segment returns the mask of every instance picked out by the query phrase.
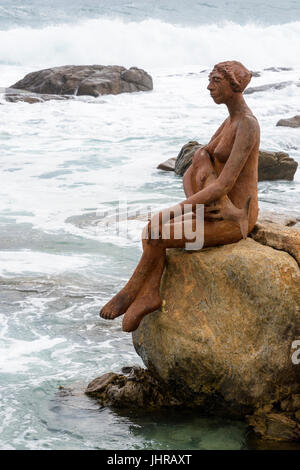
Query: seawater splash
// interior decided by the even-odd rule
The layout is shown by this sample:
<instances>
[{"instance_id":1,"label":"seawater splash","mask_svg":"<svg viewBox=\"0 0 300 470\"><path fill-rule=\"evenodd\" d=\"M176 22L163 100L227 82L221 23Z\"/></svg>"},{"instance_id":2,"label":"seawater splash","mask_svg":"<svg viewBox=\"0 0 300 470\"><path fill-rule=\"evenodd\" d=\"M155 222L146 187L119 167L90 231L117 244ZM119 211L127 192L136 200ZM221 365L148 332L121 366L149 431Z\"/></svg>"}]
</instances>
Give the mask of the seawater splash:
<instances>
[{"instance_id":1,"label":"seawater splash","mask_svg":"<svg viewBox=\"0 0 300 470\"><path fill-rule=\"evenodd\" d=\"M38 29L20 27L0 32L0 64L16 64L40 68L44 67L67 64L118 64L126 66L155 67L167 67L171 65L183 66L197 64L204 66L210 66L219 61L230 58L241 61L251 68L258 68L276 65L297 66L300 53L300 21L277 25L248 24L242 25L231 22L193 26L180 26L154 19L126 22L119 19L107 19L102 17L71 24L48 26Z\"/></svg>"}]
</instances>

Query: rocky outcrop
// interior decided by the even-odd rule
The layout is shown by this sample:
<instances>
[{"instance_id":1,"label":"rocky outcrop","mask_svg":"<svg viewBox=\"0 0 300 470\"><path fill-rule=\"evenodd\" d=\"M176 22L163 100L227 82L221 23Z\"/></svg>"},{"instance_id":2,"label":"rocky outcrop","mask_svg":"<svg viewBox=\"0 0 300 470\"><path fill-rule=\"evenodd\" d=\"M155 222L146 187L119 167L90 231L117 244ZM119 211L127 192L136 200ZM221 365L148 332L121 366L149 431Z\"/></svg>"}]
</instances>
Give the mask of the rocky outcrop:
<instances>
[{"instance_id":1,"label":"rocky outcrop","mask_svg":"<svg viewBox=\"0 0 300 470\"><path fill-rule=\"evenodd\" d=\"M167 387L148 370L143 369L139 367L128 367L122 369L123 374L109 373L103 375L93 380L88 386L85 393L90 396L97 399L101 406L108 406L118 408L131 408L152 409L164 407L168 407L183 406L183 401L174 397L171 390Z\"/></svg>"},{"instance_id":2,"label":"rocky outcrop","mask_svg":"<svg viewBox=\"0 0 300 470\"><path fill-rule=\"evenodd\" d=\"M273 180L277 180L279 179L292 181L298 166L298 163L285 152L273 152L262 150L259 151L258 174L258 181ZM202 146L196 141L190 141L182 147L177 157L175 163L172 158L156 167L163 170L167 167L169 172L174 168L176 174L182 176L190 165L195 151Z\"/></svg>"},{"instance_id":3,"label":"rocky outcrop","mask_svg":"<svg viewBox=\"0 0 300 470\"><path fill-rule=\"evenodd\" d=\"M300 316L300 271L295 259L285 252L261 244L248 238L237 243L190 253L175 249L168 250L167 263L161 286L161 295L164 300L162 309L145 317L140 326L133 334L134 346L148 369L182 399L214 411L222 406L231 415L247 416L250 423L259 434L268 439L300 439L299 403L297 399L300 393L300 366L292 363L293 341L300 338L299 324Z\"/></svg>"},{"instance_id":4,"label":"rocky outcrop","mask_svg":"<svg viewBox=\"0 0 300 470\"><path fill-rule=\"evenodd\" d=\"M196 407L201 412L224 416L245 418L259 436L271 440L300 440L300 363L294 361L295 341L300 339L300 290L299 249L300 243L299 214L261 213L251 237L233 244L189 252L178 249L167 250L167 262L161 285L161 295L164 301L161 309L145 317L133 335L134 347L148 369L129 368L121 374L109 373L93 381L87 388L86 393L96 398L102 406L111 406L119 408Z\"/></svg>"},{"instance_id":5,"label":"rocky outcrop","mask_svg":"<svg viewBox=\"0 0 300 470\"><path fill-rule=\"evenodd\" d=\"M280 126L296 128L300 127L300 115L296 115L296 116L289 118L284 119L280 119L277 123L276 126Z\"/></svg>"},{"instance_id":6,"label":"rocky outcrop","mask_svg":"<svg viewBox=\"0 0 300 470\"><path fill-rule=\"evenodd\" d=\"M38 71L27 74L24 78L13 85L9 88L19 89L41 94L54 95L88 95L96 97L108 94L117 94L126 92L147 91L153 89L153 84L151 76L143 70L132 66L129 70L121 66L86 65L88 66L64 66L51 68Z\"/></svg>"},{"instance_id":7,"label":"rocky outcrop","mask_svg":"<svg viewBox=\"0 0 300 470\"><path fill-rule=\"evenodd\" d=\"M298 87L300 86L300 82L299 81L295 82L291 81L283 81L285 82L280 82L263 85L255 87L251 87L247 88L244 92L244 94L252 94L256 92L262 92L270 90L280 90L294 84Z\"/></svg>"}]
</instances>

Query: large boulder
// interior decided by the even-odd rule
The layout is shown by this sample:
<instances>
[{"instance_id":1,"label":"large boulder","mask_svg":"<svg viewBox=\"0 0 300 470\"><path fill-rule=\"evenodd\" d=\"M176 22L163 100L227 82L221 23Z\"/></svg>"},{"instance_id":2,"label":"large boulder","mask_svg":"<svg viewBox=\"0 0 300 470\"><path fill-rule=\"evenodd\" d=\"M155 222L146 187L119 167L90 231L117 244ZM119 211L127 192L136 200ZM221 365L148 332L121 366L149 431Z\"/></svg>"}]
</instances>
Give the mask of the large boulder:
<instances>
[{"instance_id":1,"label":"large boulder","mask_svg":"<svg viewBox=\"0 0 300 470\"><path fill-rule=\"evenodd\" d=\"M300 365L292 363L293 342L300 337L300 271L296 260L286 252L265 246L249 238L236 243L207 249L197 252L187 252L177 249L168 250L166 267L161 286L163 305L161 309L145 317L133 335L133 341L136 351L140 355L149 371L172 389L174 394L187 402L202 405L206 411L222 405L231 416L235 414L248 417L250 423L258 433L269 439L300 439L300 400Z\"/></svg>"},{"instance_id":2,"label":"large boulder","mask_svg":"<svg viewBox=\"0 0 300 470\"><path fill-rule=\"evenodd\" d=\"M135 67L127 68L120 66L112 66L94 65L76 66L72 65L70 66L63 66L46 69L27 74L23 79L13 84L10 88L25 90L35 93L54 95L90 95L96 97L100 95L113 94L117 94L125 92L147 91L153 89L153 84L151 76L143 70Z\"/></svg>"},{"instance_id":3,"label":"large boulder","mask_svg":"<svg viewBox=\"0 0 300 470\"><path fill-rule=\"evenodd\" d=\"M277 180L279 179L292 181L298 166L298 163L285 152L271 152L260 149L259 153L258 170L258 181L273 180ZM202 146L196 141L190 141L182 147L175 161L175 173L182 176L190 165L195 151Z\"/></svg>"}]
</instances>

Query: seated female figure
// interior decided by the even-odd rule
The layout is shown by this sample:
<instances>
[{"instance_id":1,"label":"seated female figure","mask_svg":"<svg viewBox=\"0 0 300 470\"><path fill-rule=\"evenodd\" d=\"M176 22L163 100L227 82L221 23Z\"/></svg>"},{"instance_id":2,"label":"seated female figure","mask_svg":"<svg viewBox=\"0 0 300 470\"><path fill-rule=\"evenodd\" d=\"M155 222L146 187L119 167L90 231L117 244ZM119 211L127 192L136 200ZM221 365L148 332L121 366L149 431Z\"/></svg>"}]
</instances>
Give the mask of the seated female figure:
<instances>
[{"instance_id":1,"label":"seated female figure","mask_svg":"<svg viewBox=\"0 0 300 470\"><path fill-rule=\"evenodd\" d=\"M208 144L195 153L192 164L184 174L183 183L186 199L150 220L142 235L143 253L138 265L130 279L122 290L117 294L102 308L100 315L107 319L113 319L124 313L123 330L128 332L136 329L143 317L161 307L160 283L165 263L166 249L184 247L187 242L194 241L184 235L188 233L195 233L196 225L196 207L200 204L204 205L204 247L229 244L236 242L250 233L256 222L258 214L257 185L257 175L260 134L258 122L245 102L242 93L250 81L252 75L240 62L233 61L218 63L209 75L208 89L215 103L227 105L229 115L213 136ZM164 223L166 213L171 215L171 219ZM181 239L174 235L182 232ZM153 237L154 232L159 233L159 237ZM168 232L168 238L161 235ZM189 211L184 210L188 207Z\"/></svg>"}]
</instances>

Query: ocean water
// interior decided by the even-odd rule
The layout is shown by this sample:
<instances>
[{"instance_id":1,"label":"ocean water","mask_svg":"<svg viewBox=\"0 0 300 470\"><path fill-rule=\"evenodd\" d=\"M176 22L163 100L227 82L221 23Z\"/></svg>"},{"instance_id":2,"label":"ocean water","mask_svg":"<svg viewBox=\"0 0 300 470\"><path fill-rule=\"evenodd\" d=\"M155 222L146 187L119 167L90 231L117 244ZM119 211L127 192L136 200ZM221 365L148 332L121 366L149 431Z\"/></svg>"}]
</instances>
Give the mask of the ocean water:
<instances>
[{"instance_id":1,"label":"ocean water","mask_svg":"<svg viewBox=\"0 0 300 470\"><path fill-rule=\"evenodd\" d=\"M103 304L122 287L132 272L141 253L140 235L144 222L131 216L127 226L121 221L121 233L117 235L112 224L105 225L101 218L102 211L124 210L126 202L130 212L171 205L184 198L181 177L155 170L158 163L174 156L187 141L196 139L205 144L226 115L226 108L213 104L206 89L209 70L217 61L238 60L261 75L252 79L251 86L284 81L295 82L300 79L300 5L298 1L160 1L51 1L33 0L29 1L1 0L0 5L0 87L10 86L29 72L51 66L69 64L112 64L143 67L153 76L153 92L105 96L98 98L82 97L66 102L52 101L40 104L8 103L0 95L0 175L0 449L239 449L251 447L246 426L242 423L182 413L126 414L101 409L82 392L93 378L109 371L119 372L124 365L142 365L131 344L131 336L121 331L121 319L110 322L99 318L98 312ZM300 130L275 126L278 119L300 114L300 88L293 84L281 90L271 90L246 96L247 101L261 124L261 147L270 150L283 150L300 163ZM263 182L259 184L260 209L299 213L300 175L298 171L293 182ZM59 385L73 388L72 394L64 396L59 391ZM271 67L281 67L286 70L265 70Z\"/></svg>"}]
</instances>

